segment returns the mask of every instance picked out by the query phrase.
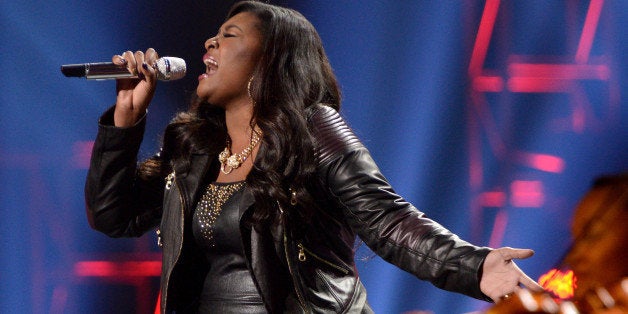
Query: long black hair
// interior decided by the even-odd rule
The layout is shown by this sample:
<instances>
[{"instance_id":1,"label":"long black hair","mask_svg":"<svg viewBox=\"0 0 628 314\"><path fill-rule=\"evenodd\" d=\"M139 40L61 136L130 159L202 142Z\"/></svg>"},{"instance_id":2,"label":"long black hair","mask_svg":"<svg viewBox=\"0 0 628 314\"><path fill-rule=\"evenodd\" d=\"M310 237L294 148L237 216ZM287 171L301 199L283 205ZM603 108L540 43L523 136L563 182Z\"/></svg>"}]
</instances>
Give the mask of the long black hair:
<instances>
[{"instance_id":1,"label":"long black hair","mask_svg":"<svg viewBox=\"0 0 628 314\"><path fill-rule=\"evenodd\" d=\"M340 104L340 93L336 79L324 50L321 39L312 24L302 15L294 10L254 1L244 1L234 4L226 19L243 12L250 12L258 18L258 29L262 35L263 53L254 71L250 91L254 106L251 124L255 124L262 130L263 138L256 159L246 181L256 200L253 218L258 222L275 218L278 210L277 201L284 208L290 208L291 199L297 201L301 208L312 208L314 202L308 190L316 167L313 140L307 122L307 114L314 105L324 103L339 110ZM164 135L161 167L158 172L162 175L174 170L179 174L189 170L191 153L200 151L215 156L223 149L228 135L226 129L223 109L197 100L188 112L180 113L166 129Z\"/></svg>"}]
</instances>

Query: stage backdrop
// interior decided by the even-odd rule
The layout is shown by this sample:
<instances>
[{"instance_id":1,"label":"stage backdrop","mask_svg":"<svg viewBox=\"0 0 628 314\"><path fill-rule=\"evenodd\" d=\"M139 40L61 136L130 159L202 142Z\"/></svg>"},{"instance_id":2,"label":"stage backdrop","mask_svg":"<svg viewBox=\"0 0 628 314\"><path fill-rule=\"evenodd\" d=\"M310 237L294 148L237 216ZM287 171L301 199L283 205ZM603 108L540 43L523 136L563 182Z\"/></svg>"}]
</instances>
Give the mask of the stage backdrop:
<instances>
[{"instance_id":1,"label":"stage backdrop","mask_svg":"<svg viewBox=\"0 0 628 314\"><path fill-rule=\"evenodd\" d=\"M597 176L628 171L628 60L628 1L319 1L273 1L300 10L318 29L342 87L344 98L342 113L373 156L398 193L445 226L477 245L528 247L536 250L536 257L518 264L535 279L558 264L570 244L569 226L574 206ZM185 109L203 66L201 59L205 39L214 35L232 1L3 1L0 5L0 104L0 281L0 313L151 313L157 298L160 254L153 233L138 239L111 239L89 229L84 213L83 184L99 115L114 103L114 83L63 78L59 70L60 64L105 61L125 50L156 48L160 54L184 57L189 65L186 79L160 84L148 117L148 127L141 152L145 158L157 150L161 130L176 111ZM363 245L357 248L358 268L377 313L400 313L423 310L435 313L464 313L486 309L489 304L437 289L384 262Z\"/></svg>"}]
</instances>

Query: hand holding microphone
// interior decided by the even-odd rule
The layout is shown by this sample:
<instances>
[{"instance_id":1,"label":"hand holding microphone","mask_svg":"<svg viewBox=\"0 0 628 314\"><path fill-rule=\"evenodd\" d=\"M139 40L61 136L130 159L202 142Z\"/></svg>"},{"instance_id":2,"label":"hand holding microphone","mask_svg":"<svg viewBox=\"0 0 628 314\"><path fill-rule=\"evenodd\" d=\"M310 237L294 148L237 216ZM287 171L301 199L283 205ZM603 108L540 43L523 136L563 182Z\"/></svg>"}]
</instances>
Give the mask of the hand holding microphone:
<instances>
[{"instance_id":1,"label":"hand holding microphone","mask_svg":"<svg viewBox=\"0 0 628 314\"><path fill-rule=\"evenodd\" d=\"M158 58L158 53L152 48L148 48L145 53L138 51L134 53L127 51L120 55L113 55L112 62L119 66L126 66L129 72L141 79L116 79L116 86L117 94L116 101L116 105L114 113L114 125L120 127L129 127L135 125L145 114L155 92L156 80L156 70L150 65L154 64Z\"/></svg>"},{"instance_id":2,"label":"hand holding microphone","mask_svg":"<svg viewBox=\"0 0 628 314\"><path fill-rule=\"evenodd\" d=\"M113 79L138 78L140 77L127 68L125 61L120 60L121 56L115 56L114 59L118 57L118 64L111 62L88 63L80 64L69 64L61 66L61 72L67 77L84 77L88 79L102 80ZM183 59L175 57L163 57L156 60L152 66L156 71L157 79L164 81L176 80L184 77L186 73L186 64Z\"/></svg>"},{"instance_id":3,"label":"hand holding microphone","mask_svg":"<svg viewBox=\"0 0 628 314\"><path fill-rule=\"evenodd\" d=\"M185 63L182 59L170 57L159 58L157 52L152 48L148 48L145 53L141 51L132 52L127 51L120 55L113 55L111 63L72 64L62 66L61 70L65 76L84 77L91 79L116 79L116 89L117 93L115 110L113 115L114 125L118 127L129 127L135 125L145 114L154 94L157 80L172 80L182 78L185 74L186 68Z\"/></svg>"}]
</instances>

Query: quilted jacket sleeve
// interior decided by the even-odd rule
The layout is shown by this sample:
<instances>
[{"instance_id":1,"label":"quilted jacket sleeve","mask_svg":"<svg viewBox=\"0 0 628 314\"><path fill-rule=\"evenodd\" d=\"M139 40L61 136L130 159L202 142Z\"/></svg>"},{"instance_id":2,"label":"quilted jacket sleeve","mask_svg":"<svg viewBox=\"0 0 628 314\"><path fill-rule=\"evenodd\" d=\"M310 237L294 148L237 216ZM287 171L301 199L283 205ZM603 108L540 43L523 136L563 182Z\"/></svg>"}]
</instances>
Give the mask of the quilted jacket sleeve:
<instances>
[{"instance_id":1,"label":"quilted jacket sleeve","mask_svg":"<svg viewBox=\"0 0 628 314\"><path fill-rule=\"evenodd\" d=\"M85 187L85 195L87 216L91 227L112 237L138 237L155 226L160 222L163 193L163 178L142 179L136 175L137 169L137 156L144 132L145 126L145 117L132 127L126 128L120 128L113 126L113 107L100 118L98 132L93 149Z\"/></svg>"},{"instance_id":2,"label":"quilted jacket sleeve","mask_svg":"<svg viewBox=\"0 0 628 314\"><path fill-rule=\"evenodd\" d=\"M329 194L335 199L351 227L374 252L387 261L442 289L462 293L479 299L488 300L479 288L479 273L484 260L490 249L475 246L462 240L445 228L427 217L395 192L382 174L366 149L334 109L320 105L311 116L310 120L317 143L317 157L319 161L318 174Z\"/></svg>"}]
</instances>

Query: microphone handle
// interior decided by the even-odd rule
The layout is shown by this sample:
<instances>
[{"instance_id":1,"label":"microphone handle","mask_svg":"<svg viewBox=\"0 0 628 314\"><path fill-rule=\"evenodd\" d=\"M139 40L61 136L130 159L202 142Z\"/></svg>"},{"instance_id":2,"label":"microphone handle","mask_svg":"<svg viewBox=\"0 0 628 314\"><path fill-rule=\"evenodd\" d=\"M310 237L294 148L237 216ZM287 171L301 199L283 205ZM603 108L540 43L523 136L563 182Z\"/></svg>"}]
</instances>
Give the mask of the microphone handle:
<instances>
[{"instance_id":1,"label":"microphone handle","mask_svg":"<svg viewBox=\"0 0 628 314\"><path fill-rule=\"evenodd\" d=\"M125 65L119 65L109 62L101 62L97 63L71 64L61 66L61 72L67 77L85 77L86 79L103 80L107 79L130 78L137 78L138 76L130 73Z\"/></svg>"},{"instance_id":2,"label":"microphone handle","mask_svg":"<svg viewBox=\"0 0 628 314\"><path fill-rule=\"evenodd\" d=\"M61 72L67 77L84 77L88 79L95 80L138 78L141 74L135 75L131 74L125 65L116 65L111 62L101 62L97 63L71 64L61 66ZM183 59L175 57L163 57L156 60L152 66L156 72L156 79L164 81L176 80L184 77L186 73L186 65Z\"/></svg>"}]
</instances>

